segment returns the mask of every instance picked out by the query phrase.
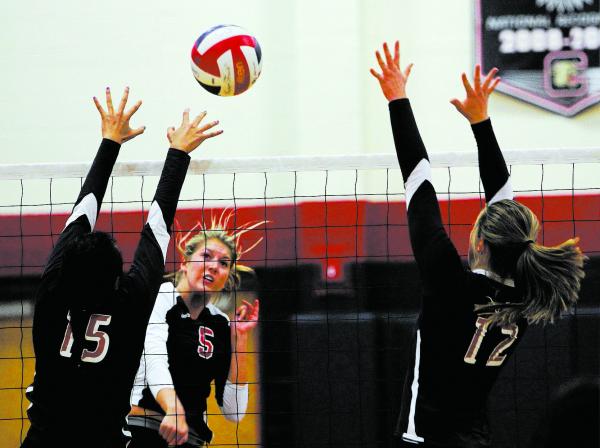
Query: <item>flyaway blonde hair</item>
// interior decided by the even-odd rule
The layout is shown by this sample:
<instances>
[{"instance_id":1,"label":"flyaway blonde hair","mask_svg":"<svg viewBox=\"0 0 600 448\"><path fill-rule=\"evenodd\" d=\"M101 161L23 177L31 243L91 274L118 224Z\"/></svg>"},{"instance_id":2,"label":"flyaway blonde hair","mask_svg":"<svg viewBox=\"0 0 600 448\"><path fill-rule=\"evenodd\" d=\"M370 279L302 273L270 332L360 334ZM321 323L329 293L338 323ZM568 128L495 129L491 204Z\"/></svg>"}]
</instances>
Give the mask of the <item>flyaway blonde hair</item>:
<instances>
[{"instance_id":1,"label":"flyaway blonde hair","mask_svg":"<svg viewBox=\"0 0 600 448\"><path fill-rule=\"evenodd\" d=\"M264 238L260 237L248 247L244 247L241 240L243 235L267 223L266 220L251 221L240 225L236 223L235 211L224 209L218 218L212 217L208 227L203 219L199 221L186 233L176 238L176 248L180 255L182 263L187 262L196 251L210 240L215 239L223 243L231 251L231 268L229 276L221 293L211 298L211 303L222 309L229 308L233 293L241 286L241 273L254 273L253 269L239 262L243 255L251 251L261 243ZM180 283L182 271L178 271L167 276L174 278L175 287Z\"/></svg>"}]
</instances>

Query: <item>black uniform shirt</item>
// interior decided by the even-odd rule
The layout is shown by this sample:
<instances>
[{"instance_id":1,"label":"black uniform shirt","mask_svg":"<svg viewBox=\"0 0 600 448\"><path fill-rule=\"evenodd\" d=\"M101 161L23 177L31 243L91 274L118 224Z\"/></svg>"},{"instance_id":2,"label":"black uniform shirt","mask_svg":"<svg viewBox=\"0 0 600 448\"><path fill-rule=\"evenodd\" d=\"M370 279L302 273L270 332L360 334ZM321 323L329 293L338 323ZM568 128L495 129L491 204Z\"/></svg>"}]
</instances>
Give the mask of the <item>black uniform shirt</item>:
<instances>
[{"instance_id":1,"label":"black uniform shirt","mask_svg":"<svg viewBox=\"0 0 600 448\"><path fill-rule=\"evenodd\" d=\"M74 238L93 229L111 171L119 151L119 145L113 141L104 139L85 181L72 213L49 258L37 294L33 325L33 339L36 362L34 382L27 390L27 396L31 403L27 413L32 424L27 436L27 442L52 446L112 446L120 436L123 420L129 409L129 396L142 351L146 327L163 274L165 257L170 236L168 231L172 223L179 195L189 162L189 155L170 148L163 170L130 270L120 280L118 288L92 309L69 306L59 287L61 266L65 247ZM85 295L87 291L83 290L77 294ZM90 291L95 287L93 283L89 285Z\"/></svg>"},{"instance_id":2,"label":"black uniform shirt","mask_svg":"<svg viewBox=\"0 0 600 448\"><path fill-rule=\"evenodd\" d=\"M509 303L520 302L512 281L499 279L492 273L481 271L471 272L464 267L459 255L443 226L439 206L431 180L429 160L414 119L409 101L402 99L391 102L389 106L396 149L406 188L409 227L411 243L424 288L423 303L419 319L403 393L401 412L397 426L397 434L408 442L443 446L482 447L490 446L486 419L485 406L489 392L501 368L520 340L526 328L526 322L522 321L508 327L489 327L489 317L495 308L488 308L483 312L475 312L475 306L499 302ZM472 126L478 146L480 172L488 204L503 199L512 199L509 174L494 135L490 120Z\"/></svg>"},{"instance_id":3,"label":"black uniform shirt","mask_svg":"<svg viewBox=\"0 0 600 448\"><path fill-rule=\"evenodd\" d=\"M223 407L223 396L231 361L231 340L228 317L215 306L211 304L207 304L196 319L192 319L189 310L170 282L161 286L146 338L146 348L132 395L133 404L165 414L154 398L153 392L157 394L163 386L173 387L185 410L188 425L195 431L202 440L210 442L212 434L205 420L206 402L211 390L211 382L215 381L215 398L219 406ZM164 360L168 361L168 375L164 370L167 366ZM206 416L209 424L211 416ZM166 354L164 349L166 340Z\"/></svg>"}]
</instances>

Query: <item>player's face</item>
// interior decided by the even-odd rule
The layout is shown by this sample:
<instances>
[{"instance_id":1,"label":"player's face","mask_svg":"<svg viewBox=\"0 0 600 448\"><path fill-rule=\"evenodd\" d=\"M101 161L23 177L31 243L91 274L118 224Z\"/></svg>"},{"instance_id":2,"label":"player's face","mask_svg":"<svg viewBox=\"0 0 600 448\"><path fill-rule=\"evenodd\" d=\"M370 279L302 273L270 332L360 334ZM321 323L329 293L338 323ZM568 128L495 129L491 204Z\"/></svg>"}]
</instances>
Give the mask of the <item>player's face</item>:
<instances>
[{"instance_id":1,"label":"player's face","mask_svg":"<svg viewBox=\"0 0 600 448\"><path fill-rule=\"evenodd\" d=\"M187 262L182 265L182 269L187 279L190 290L198 292L217 292L222 291L230 274L232 263L232 255L228 247L218 239L209 239L206 244L199 246Z\"/></svg>"}]
</instances>

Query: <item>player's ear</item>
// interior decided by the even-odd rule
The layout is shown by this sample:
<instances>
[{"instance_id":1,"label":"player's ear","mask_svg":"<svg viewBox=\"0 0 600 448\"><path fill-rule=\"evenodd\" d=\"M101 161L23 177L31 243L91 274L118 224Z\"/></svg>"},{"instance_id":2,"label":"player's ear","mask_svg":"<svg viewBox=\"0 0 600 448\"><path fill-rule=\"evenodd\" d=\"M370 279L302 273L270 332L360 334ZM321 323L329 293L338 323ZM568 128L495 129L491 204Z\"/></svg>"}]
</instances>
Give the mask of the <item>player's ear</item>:
<instances>
[{"instance_id":1,"label":"player's ear","mask_svg":"<svg viewBox=\"0 0 600 448\"><path fill-rule=\"evenodd\" d=\"M180 267L180 271L186 273L187 273L187 263L185 260L181 262Z\"/></svg>"}]
</instances>

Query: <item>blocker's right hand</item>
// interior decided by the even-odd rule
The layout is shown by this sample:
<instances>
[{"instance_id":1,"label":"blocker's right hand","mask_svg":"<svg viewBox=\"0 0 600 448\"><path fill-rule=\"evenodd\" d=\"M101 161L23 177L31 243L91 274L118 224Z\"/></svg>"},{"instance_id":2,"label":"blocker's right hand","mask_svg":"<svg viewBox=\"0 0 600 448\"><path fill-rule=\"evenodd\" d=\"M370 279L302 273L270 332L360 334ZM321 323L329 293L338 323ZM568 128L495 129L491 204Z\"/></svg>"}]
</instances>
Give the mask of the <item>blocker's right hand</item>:
<instances>
[{"instance_id":1,"label":"blocker's right hand","mask_svg":"<svg viewBox=\"0 0 600 448\"><path fill-rule=\"evenodd\" d=\"M218 120L210 122L205 125L198 127L207 114L207 111L200 113L191 123L189 119L189 108L183 112L183 117L182 122L179 128L171 127L167 129L167 137L170 143L171 148L190 153L194 150L205 140L222 134L224 130L206 132L218 124Z\"/></svg>"},{"instance_id":2,"label":"blocker's right hand","mask_svg":"<svg viewBox=\"0 0 600 448\"><path fill-rule=\"evenodd\" d=\"M120 144L125 142L141 134L145 131L145 125L136 129L131 129L129 122L134 113L138 110L142 103L140 99L125 113L125 107L128 99L129 91L129 87L126 87L120 102L118 110L115 112L112 101L110 87L106 87L106 97L107 111L105 111L96 97L92 98L100 114L102 122L102 137L108 139Z\"/></svg>"},{"instance_id":3,"label":"blocker's right hand","mask_svg":"<svg viewBox=\"0 0 600 448\"><path fill-rule=\"evenodd\" d=\"M389 102L397 99L406 98L406 85L412 69L413 64L409 64L403 71L400 68L400 45L397 40L394 45L394 55L392 56L387 43L383 43L383 49L385 61L378 50L375 53L377 61L381 70L381 74L371 67L370 72L379 82L383 94Z\"/></svg>"},{"instance_id":4,"label":"blocker's right hand","mask_svg":"<svg viewBox=\"0 0 600 448\"><path fill-rule=\"evenodd\" d=\"M167 442L168 446L177 446L185 444L188 439L188 426L185 418L185 414L181 413L177 413L175 414L166 414L162 421L159 429L159 433L163 439Z\"/></svg>"},{"instance_id":5,"label":"blocker's right hand","mask_svg":"<svg viewBox=\"0 0 600 448\"><path fill-rule=\"evenodd\" d=\"M498 69L494 68L487 74L483 82L481 80L481 67L478 63L475 68L474 73L474 81L472 86L469 81L466 74L462 73L461 78L466 94L466 98L462 101L456 98L449 101L454 105L458 112L462 114L471 124L475 124L484 121L488 119L488 101L489 97L502 78L496 76Z\"/></svg>"}]
</instances>

